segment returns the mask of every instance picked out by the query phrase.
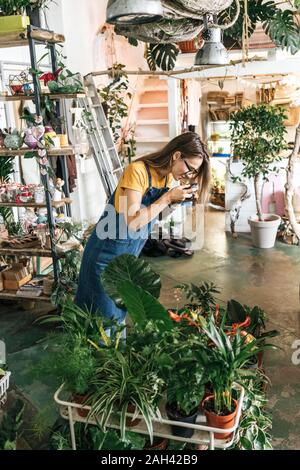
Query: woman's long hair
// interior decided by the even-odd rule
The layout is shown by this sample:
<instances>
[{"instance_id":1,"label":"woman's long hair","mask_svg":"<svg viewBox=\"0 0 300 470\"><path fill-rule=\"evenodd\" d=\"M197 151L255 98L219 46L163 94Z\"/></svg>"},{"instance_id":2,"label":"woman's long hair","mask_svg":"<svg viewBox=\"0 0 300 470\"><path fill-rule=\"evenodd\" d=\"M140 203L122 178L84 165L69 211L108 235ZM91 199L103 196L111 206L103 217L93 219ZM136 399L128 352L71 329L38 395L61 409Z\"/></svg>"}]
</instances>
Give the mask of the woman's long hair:
<instances>
[{"instance_id":1,"label":"woman's long hair","mask_svg":"<svg viewBox=\"0 0 300 470\"><path fill-rule=\"evenodd\" d=\"M193 132L186 132L176 137L160 150L137 159L136 161L143 161L153 168L161 170L171 170L172 166L172 158L175 152L179 151L186 160L201 156L203 160L199 175L195 180L199 186L199 202L205 203L207 199L210 187L211 173L210 157L205 147L198 134Z\"/></svg>"}]
</instances>

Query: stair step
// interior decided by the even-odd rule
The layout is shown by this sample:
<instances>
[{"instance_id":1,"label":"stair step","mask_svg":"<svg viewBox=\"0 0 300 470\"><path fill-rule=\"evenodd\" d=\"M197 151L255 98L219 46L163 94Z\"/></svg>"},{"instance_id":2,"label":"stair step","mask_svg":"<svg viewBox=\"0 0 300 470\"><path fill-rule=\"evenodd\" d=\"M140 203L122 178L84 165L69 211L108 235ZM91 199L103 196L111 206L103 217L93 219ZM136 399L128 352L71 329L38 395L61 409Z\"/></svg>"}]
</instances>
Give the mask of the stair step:
<instances>
[{"instance_id":1,"label":"stair step","mask_svg":"<svg viewBox=\"0 0 300 470\"><path fill-rule=\"evenodd\" d=\"M164 91L168 91L168 88L165 86L161 86L161 85L159 86L150 86L152 87L148 86L143 88L142 91L145 92L149 92Z\"/></svg>"},{"instance_id":2,"label":"stair step","mask_svg":"<svg viewBox=\"0 0 300 470\"><path fill-rule=\"evenodd\" d=\"M167 125L169 124L169 120L167 119L161 119L147 120L143 120L141 119L137 121L137 125Z\"/></svg>"},{"instance_id":3,"label":"stair step","mask_svg":"<svg viewBox=\"0 0 300 470\"><path fill-rule=\"evenodd\" d=\"M143 108L164 108L168 107L168 103L152 103L144 104L142 103L138 105L138 108L142 109Z\"/></svg>"}]
</instances>

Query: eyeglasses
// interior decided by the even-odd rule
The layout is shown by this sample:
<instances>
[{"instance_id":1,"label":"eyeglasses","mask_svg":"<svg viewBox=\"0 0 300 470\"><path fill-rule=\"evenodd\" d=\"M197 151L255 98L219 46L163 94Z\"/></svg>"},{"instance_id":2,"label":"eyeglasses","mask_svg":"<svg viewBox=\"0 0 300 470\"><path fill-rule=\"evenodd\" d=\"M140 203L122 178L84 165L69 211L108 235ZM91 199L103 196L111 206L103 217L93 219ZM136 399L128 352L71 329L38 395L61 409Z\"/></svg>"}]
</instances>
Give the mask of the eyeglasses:
<instances>
[{"instance_id":1,"label":"eyeglasses","mask_svg":"<svg viewBox=\"0 0 300 470\"><path fill-rule=\"evenodd\" d=\"M191 167L183 157L182 159L188 169L189 170L182 175L184 177L196 177L198 176L200 172L200 167L197 171L196 169Z\"/></svg>"}]
</instances>

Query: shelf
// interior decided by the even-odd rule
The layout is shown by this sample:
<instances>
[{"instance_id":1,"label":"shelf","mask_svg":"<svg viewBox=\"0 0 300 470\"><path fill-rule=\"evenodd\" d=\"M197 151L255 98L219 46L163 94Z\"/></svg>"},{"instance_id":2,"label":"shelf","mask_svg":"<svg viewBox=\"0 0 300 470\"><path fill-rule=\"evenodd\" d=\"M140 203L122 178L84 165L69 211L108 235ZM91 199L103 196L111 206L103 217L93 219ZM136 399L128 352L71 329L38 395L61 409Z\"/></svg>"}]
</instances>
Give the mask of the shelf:
<instances>
[{"instance_id":1,"label":"shelf","mask_svg":"<svg viewBox=\"0 0 300 470\"><path fill-rule=\"evenodd\" d=\"M21 203L19 204L15 202L0 202L0 207L18 207L23 208L21 207L38 208L45 208L47 207L46 203L42 204L37 204L33 202L29 203ZM50 201L52 202L52 206L56 208L64 207L66 205L72 204L73 200L69 198L65 198L60 201Z\"/></svg>"},{"instance_id":2,"label":"shelf","mask_svg":"<svg viewBox=\"0 0 300 470\"><path fill-rule=\"evenodd\" d=\"M140 109L144 109L161 108L166 108L168 107L168 103L166 103L162 102L164 103L159 103L143 104L139 104L138 107Z\"/></svg>"},{"instance_id":3,"label":"shelf","mask_svg":"<svg viewBox=\"0 0 300 470\"><path fill-rule=\"evenodd\" d=\"M237 414L234 426L226 430L221 430L217 428L209 427L206 423L204 415L200 412L199 413L196 424L191 424L172 421L168 419L164 410L164 405L162 402L161 411L162 419L152 418L153 430L154 437L161 437L173 440L188 442L198 444L209 444L212 451L215 448L225 449L231 446L234 440L235 432L238 427L241 414L244 397L244 389L239 384L235 384L235 388L240 391L240 396L238 404ZM54 401L60 406L60 413L62 418L69 421L72 440L72 448L76 451L76 444L74 430L74 422L80 422L92 425L97 425L100 419L84 418L80 417L77 411L80 407L88 411L92 410L90 406L83 406L73 402L63 400L59 397L64 388L63 384L56 392L54 396ZM182 428L195 429L194 435L189 439L172 435L171 424ZM136 433L148 435L147 427L143 417L139 415L138 418L142 418L140 422L137 426L131 427L126 427L126 430ZM229 439L225 440L214 439L213 432L227 433L228 431L233 433ZM107 424L107 428L120 429L120 424L115 418L111 418ZM126 413L126 417L132 417L133 413Z\"/></svg>"},{"instance_id":4,"label":"shelf","mask_svg":"<svg viewBox=\"0 0 300 470\"><path fill-rule=\"evenodd\" d=\"M0 48L7 48L24 46L28 46L28 34L26 30L21 32L17 32L2 34L0 36ZM31 36L34 40L42 42L54 43L55 44L60 43L64 43L65 39L64 35L53 33L55 32L40 29L36 29L31 32Z\"/></svg>"},{"instance_id":5,"label":"shelf","mask_svg":"<svg viewBox=\"0 0 300 470\"><path fill-rule=\"evenodd\" d=\"M40 247L35 248L0 248L0 256L13 256L36 257L41 257L50 258L52 257L52 253L50 249L44 249ZM80 247L79 243L67 243L64 245L57 245L57 254L59 258L63 258L68 252Z\"/></svg>"},{"instance_id":6,"label":"shelf","mask_svg":"<svg viewBox=\"0 0 300 470\"><path fill-rule=\"evenodd\" d=\"M85 93L69 94L59 94L43 93L39 96L49 97L48 98L52 100L66 99L77 99L86 97ZM23 101L27 101L34 100L35 96L33 95L17 95L1 96L0 94L0 102L10 102Z\"/></svg>"},{"instance_id":7,"label":"shelf","mask_svg":"<svg viewBox=\"0 0 300 470\"><path fill-rule=\"evenodd\" d=\"M4 157L23 156L29 152L37 152L37 150L33 150L28 148L23 148L16 150L10 150L5 148L1 148L0 151L0 157ZM75 155L75 151L74 147L70 146L66 147L60 148L47 149L47 155L50 156L58 156Z\"/></svg>"},{"instance_id":8,"label":"shelf","mask_svg":"<svg viewBox=\"0 0 300 470\"><path fill-rule=\"evenodd\" d=\"M15 291L0 291L0 300L15 300L13 301L19 300L23 300L21 301L27 300L31 300L47 302L51 302L51 297L43 295L36 297L38 296L32 296L28 295L24 296L17 296Z\"/></svg>"}]
</instances>

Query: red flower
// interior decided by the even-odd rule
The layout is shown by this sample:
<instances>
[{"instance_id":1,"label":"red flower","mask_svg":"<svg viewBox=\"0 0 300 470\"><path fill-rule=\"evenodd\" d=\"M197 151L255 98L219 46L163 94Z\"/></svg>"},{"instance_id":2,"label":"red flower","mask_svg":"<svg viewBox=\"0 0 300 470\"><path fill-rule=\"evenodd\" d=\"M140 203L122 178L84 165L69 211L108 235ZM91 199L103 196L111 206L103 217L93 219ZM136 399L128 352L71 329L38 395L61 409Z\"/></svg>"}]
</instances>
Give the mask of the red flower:
<instances>
[{"instance_id":1,"label":"red flower","mask_svg":"<svg viewBox=\"0 0 300 470\"><path fill-rule=\"evenodd\" d=\"M249 316L247 316L244 322L240 323L236 323L232 324L232 330L235 331L240 328L248 328L246 327L250 326L251 322L251 317Z\"/></svg>"},{"instance_id":2,"label":"red flower","mask_svg":"<svg viewBox=\"0 0 300 470\"><path fill-rule=\"evenodd\" d=\"M47 86L48 82L51 81L56 81L60 72L64 69L60 68L55 72L53 73L46 73L39 77L39 81L40 80L44 81L44 85Z\"/></svg>"}]
</instances>

